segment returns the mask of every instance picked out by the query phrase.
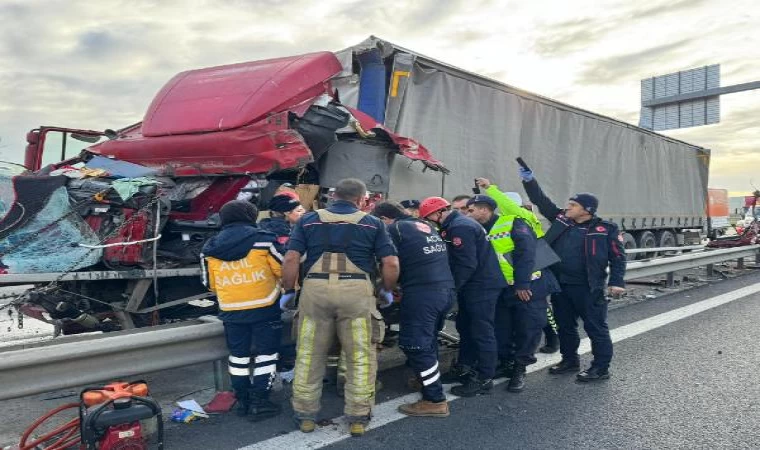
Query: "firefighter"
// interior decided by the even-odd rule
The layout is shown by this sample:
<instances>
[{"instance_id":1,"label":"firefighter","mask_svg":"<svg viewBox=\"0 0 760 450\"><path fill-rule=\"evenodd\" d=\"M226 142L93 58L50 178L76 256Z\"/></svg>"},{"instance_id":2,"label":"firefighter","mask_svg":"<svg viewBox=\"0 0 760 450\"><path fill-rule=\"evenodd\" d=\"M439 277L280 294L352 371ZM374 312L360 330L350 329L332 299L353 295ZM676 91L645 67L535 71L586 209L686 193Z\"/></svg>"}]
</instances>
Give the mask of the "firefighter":
<instances>
[{"instance_id":1,"label":"firefighter","mask_svg":"<svg viewBox=\"0 0 760 450\"><path fill-rule=\"evenodd\" d=\"M500 372L510 378L507 389L511 392L520 392L524 389L526 368L537 361L534 355L540 343L543 328L547 320L546 312L548 295L545 282L540 271L534 271L536 244L537 239L535 233L526 220L513 215L500 215L495 212L497 205L496 201L487 195L479 194L468 200L468 215L480 223L488 233L487 237L499 262L501 273L509 287L502 292L497 304L496 313L496 333L500 363Z\"/></svg>"},{"instance_id":2,"label":"firefighter","mask_svg":"<svg viewBox=\"0 0 760 450\"><path fill-rule=\"evenodd\" d=\"M256 227L257 208L247 201L235 200L227 203L219 210L223 230L204 245L201 261L204 284L216 295L220 310L219 317L223 323L226 341L229 352L228 365L232 385L238 402L237 414L241 416L249 415L251 420L256 421L279 415L281 408L268 400L275 373L282 330L281 312L277 301L280 295L280 282L282 257L275 247L275 235ZM256 355L253 361L253 383L251 383L251 348L253 342L256 346Z\"/></svg>"},{"instance_id":3,"label":"firefighter","mask_svg":"<svg viewBox=\"0 0 760 450\"><path fill-rule=\"evenodd\" d=\"M273 197L269 203L270 218L266 218L260 221L259 226L263 229L274 233L277 237L277 242L285 250L292 228L303 215L306 212L296 195L290 194L280 194Z\"/></svg>"},{"instance_id":4,"label":"firefighter","mask_svg":"<svg viewBox=\"0 0 760 450\"><path fill-rule=\"evenodd\" d=\"M508 215L512 214L525 220L532 228L537 238L542 238L544 234L541 223L534 213L525 206L522 197L516 192L501 192L497 185L491 183L489 179L480 177L475 179L476 183L483 192L496 201L499 211L503 215ZM540 347L539 351L543 353L556 353L559 349L559 341L557 331L557 327L551 307L547 307L547 324L543 330L546 342L544 346ZM558 288L556 280L550 271L545 271L544 278L548 292L555 292ZM507 371L499 371L508 376L512 371L507 367L501 367Z\"/></svg>"},{"instance_id":5,"label":"firefighter","mask_svg":"<svg viewBox=\"0 0 760 450\"><path fill-rule=\"evenodd\" d=\"M376 307L372 276L376 271L376 262L380 259L383 285L379 295L386 300L391 299L399 275L399 264L395 249L381 220L360 211L366 192L364 183L353 178L339 181L334 193L335 200L330 207L306 214L293 228L283 268L283 286L286 291L280 306L289 307L295 296L294 286L298 277L301 257L305 254L297 324L297 353L292 404L301 432L313 432L319 408L326 360L335 334L347 357L347 369L345 389L345 411L353 437L362 435L369 420L374 401L377 364L376 357L376 344L383 340L382 317Z\"/></svg>"},{"instance_id":6,"label":"firefighter","mask_svg":"<svg viewBox=\"0 0 760 450\"><path fill-rule=\"evenodd\" d=\"M456 386L450 391L456 395L466 397L489 393L492 388L498 358L494 324L496 303L503 289L507 287L506 281L501 274L497 258L486 238L486 233L482 226L475 221L452 209L448 201L440 197L429 197L422 202L420 208L420 216L439 225L442 238L446 241L450 265L457 293L458 311L456 324L460 337L460 346L457 364L441 379L443 383L459 382L462 386Z\"/></svg>"},{"instance_id":7,"label":"firefighter","mask_svg":"<svg viewBox=\"0 0 760 450\"><path fill-rule=\"evenodd\" d=\"M405 213L401 205L385 202L375 206L372 214L384 222L397 249L401 270L399 281L401 288L399 348L407 355L407 364L414 372L421 387L422 399L416 402L399 406L399 412L411 416L446 417L450 414L440 377L437 334L443 327L446 315L454 303L454 280L450 270L446 244L431 224L415 218Z\"/></svg>"},{"instance_id":8,"label":"firefighter","mask_svg":"<svg viewBox=\"0 0 760 450\"><path fill-rule=\"evenodd\" d=\"M586 332L592 344L593 361L588 369L577 374L577 380L583 382L602 380L610 378L609 367L613 354L613 348L607 323L608 302L605 292L616 297L625 292L624 278L626 258L621 235L616 224L597 218L598 199L591 193L579 193L569 198L565 210L561 209L545 195L530 170L520 167L519 174L531 202L536 205L543 216L551 220L551 226L545 238L562 260L552 267L560 283L561 292L552 296L552 301L559 328L561 362L549 369L551 374L575 373L580 370L580 360L577 352L580 340L577 328L577 317L581 317Z\"/></svg>"}]
</instances>

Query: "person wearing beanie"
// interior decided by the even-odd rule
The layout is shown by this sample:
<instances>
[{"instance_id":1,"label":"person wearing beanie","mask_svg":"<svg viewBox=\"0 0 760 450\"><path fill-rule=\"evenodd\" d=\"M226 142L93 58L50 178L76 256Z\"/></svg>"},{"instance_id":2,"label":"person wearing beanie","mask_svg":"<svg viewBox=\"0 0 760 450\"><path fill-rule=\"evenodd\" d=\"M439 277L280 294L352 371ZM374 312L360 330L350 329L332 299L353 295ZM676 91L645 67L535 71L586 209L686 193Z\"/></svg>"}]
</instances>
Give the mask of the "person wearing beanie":
<instances>
[{"instance_id":1,"label":"person wearing beanie","mask_svg":"<svg viewBox=\"0 0 760 450\"><path fill-rule=\"evenodd\" d=\"M603 380L610 377L609 367L613 354L613 348L607 323L608 294L616 298L625 292L624 281L626 259L622 236L614 223L601 219L596 215L599 204L598 198L592 193L578 193L568 199L565 209L561 209L544 194L531 170L520 166L519 174L528 197L546 219L551 220L551 225L544 238L562 260L551 267L559 281L562 292L552 295L552 303L559 330L560 350L563 359L549 370L553 374L576 373L580 370L579 339L577 317L582 318L585 331L591 341L593 360L589 368L577 374L577 380L583 382Z\"/></svg>"},{"instance_id":2,"label":"person wearing beanie","mask_svg":"<svg viewBox=\"0 0 760 450\"><path fill-rule=\"evenodd\" d=\"M262 220L259 225L262 229L272 232L277 236L277 242L280 247L280 251L284 254L293 227L303 215L306 211L296 197L290 193L285 193L274 196L270 201L269 204L270 217Z\"/></svg>"},{"instance_id":3,"label":"person wearing beanie","mask_svg":"<svg viewBox=\"0 0 760 450\"><path fill-rule=\"evenodd\" d=\"M268 205L271 217L263 219L259 222L259 227L275 234L277 250L284 255L287 250L287 246L293 226L297 223L306 211L301 204L296 193L289 191L284 191L271 199ZM277 370L282 381L290 383L294 378L294 371L296 352L294 343L283 344L280 349Z\"/></svg>"},{"instance_id":4,"label":"person wearing beanie","mask_svg":"<svg viewBox=\"0 0 760 450\"><path fill-rule=\"evenodd\" d=\"M420 202L417 200L405 200L400 202L400 204L405 210L406 214L412 217L417 218L419 217L419 212Z\"/></svg>"},{"instance_id":5,"label":"person wearing beanie","mask_svg":"<svg viewBox=\"0 0 760 450\"><path fill-rule=\"evenodd\" d=\"M202 280L205 286L216 295L220 310L219 317L224 326L226 342L229 352L228 370L237 401L237 414L257 421L276 416L282 408L268 400L278 360L282 325L279 305L282 256L275 246L275 235L256 227L257 208L248 201L234 200L223 205L219 213L222 226L221 231L205 243L201 254ZM256 342L257 355L251 359L251 343Z\"/></svg>"}]
</instances>

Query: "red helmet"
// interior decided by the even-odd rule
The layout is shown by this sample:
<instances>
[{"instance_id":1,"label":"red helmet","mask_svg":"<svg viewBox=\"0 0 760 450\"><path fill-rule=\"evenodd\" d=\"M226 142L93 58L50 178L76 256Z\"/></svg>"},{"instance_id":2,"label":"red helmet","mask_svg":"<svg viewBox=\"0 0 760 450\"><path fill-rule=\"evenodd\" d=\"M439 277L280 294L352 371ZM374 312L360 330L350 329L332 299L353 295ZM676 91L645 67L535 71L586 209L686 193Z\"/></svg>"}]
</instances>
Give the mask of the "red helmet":
<instances>
[{"instance_id":1,"label":"red helmet","mask_svg":"<svg viewBox=\"0 0 760 450\"><path fill-rule=\"evenodd\" d=\"M277 194L275 195L282 195L287 196L295 200L300 202L300 200L299 195L295 192L287 190L283 190Z\"/></svg>"},{"instance_id":2,"label":"red helmet","mask_svg":"<svg viewBox=\"0 0 760 450\"><path fill-rule=\"evenodd\" d=\"M440 210L450 207L450 203L445 199L441 197L429 197L422 201L419 207L419 213L420 217L425 218L431 214Z\"/></svg>"}]
</instances>

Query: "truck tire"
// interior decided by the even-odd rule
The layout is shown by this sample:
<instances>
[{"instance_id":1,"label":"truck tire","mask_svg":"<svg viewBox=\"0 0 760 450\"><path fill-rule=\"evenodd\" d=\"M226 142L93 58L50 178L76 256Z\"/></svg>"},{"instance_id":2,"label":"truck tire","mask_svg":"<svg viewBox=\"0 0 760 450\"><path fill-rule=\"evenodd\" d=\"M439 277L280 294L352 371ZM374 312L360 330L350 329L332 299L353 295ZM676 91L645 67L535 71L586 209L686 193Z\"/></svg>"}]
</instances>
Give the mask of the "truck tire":
<instances>
[{"instance_id":1,"label":"truck tire","mask_svg":"<svg viewBox=\"0 0 760 450\"><path fill-rule=\"evenodd\" d=\"M664 230L657 232L656 237L657 243L657 247L673 247L677 246L677 242L675 234L672 232L667 230ZM675 252L663 252L663 254L673 253Z\"/></svg>"},{"instance_id":2,"label":"truck tire","mask_svg":"<svg viewBox=\"0 0 760 450\"><path fill-rule=\"evenodd\" d=\"M640 248L655 248L657 245L657 241L654 233L650 231L644 231L637 233L636 239L637 247ZM644 253L638 253L638 259L648 259L656 257L656 252L646 252Z\"/></svg>"},{"instance_id":3,"label":"truck tire","mask_svg":"<svg viewBox=\"0 0 760 450\"><path fill-rule=\"evenodd\" d=\"M623 241L623 245L626 250L635 249L637 248L636 240L634 239L633 235L627 232L623 232L622 235ZM632 261L636 259L637 255L636 253L626 254L626 261Z\"/></svg>"}]
</instances>

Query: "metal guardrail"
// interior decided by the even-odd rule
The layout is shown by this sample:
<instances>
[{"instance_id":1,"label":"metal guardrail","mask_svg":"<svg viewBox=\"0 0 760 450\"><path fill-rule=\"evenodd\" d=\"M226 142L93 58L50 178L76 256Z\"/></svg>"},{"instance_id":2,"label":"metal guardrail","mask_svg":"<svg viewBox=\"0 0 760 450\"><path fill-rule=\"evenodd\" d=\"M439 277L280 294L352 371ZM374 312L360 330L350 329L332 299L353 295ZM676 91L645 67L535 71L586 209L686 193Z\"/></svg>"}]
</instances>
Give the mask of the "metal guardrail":
<instances>
[{"instance_id":1,"label":"metal guardrail","mask_svg":"<svg viewBox=\"0 0 760 450\"><path fill-rule=\"evenodd\" d=\"M626 270L625 279L629 280L651 276L660 275L701 266L727 261L749 257L755 257L760 249L760 244L733 248L713 250L695 253L691 253L680 255L633 262L628 262Z\"/></svg>"},{"instance_id":2,"label":"metal guardrail","mask_svg":"<svg viewBox=\"0 0 760 450\"><path fill-rule=\"evenodd\" d=\"M695 245L691 246L671 247L646 248L627 249L625 254L642 253L650 253L673 252L682 252L688 250L701 250L705 249L705 245Z\"/></svg>"},{"instance_id":3,"label":"metal guardrail","mask_svg":"<svg viewBox=\"0 0 760 450\"><path fill-rule=\"evenodd\" d=\"M55 341L33 344L0 352L0 400L22 397L106 380L119 379L151 372L182 367L199 363L219 361L227 356L222 323L216 320L199 320L192 323L177 324L167 326L117 332L104 335L74 336ZM664 274L686 269L737 259L757 256L760 245L707 251L628 263L626 280Z\"/></svg>"},{"instance_id":4,"label":"metal guardrail","mask_svg":"<svg viewBox=\"0 0 760 450\"><path fill-rule=\"evenodd\" d=\"M148 329L123 331L102 335L75 336L64 338L63 342L49 341L0 353L0 400L4 400L42 393L49 391L94 383L223 359L228 356L221 322L197 322Z\"/></svg>"},{"instance_id":5,"label":"metal guardrail","mask_svg":"<svg viewBox=\"0 0 760 450\"><path fill-rule=\"evenodd\" d=\"M119 271L113 270L111 271L92 271L70 272L63 275L58 273L16 274L4 274L0 275L0 284L40 283L54 281L73 281L88 280L92 281L124 279L149 279L154 277L154 270L131 270ZM191 268L161 269L155 270L155 276L159 278L171 277L194 276L200 276L200 267L193 267Z\"/></svg>"}]
</instances>

